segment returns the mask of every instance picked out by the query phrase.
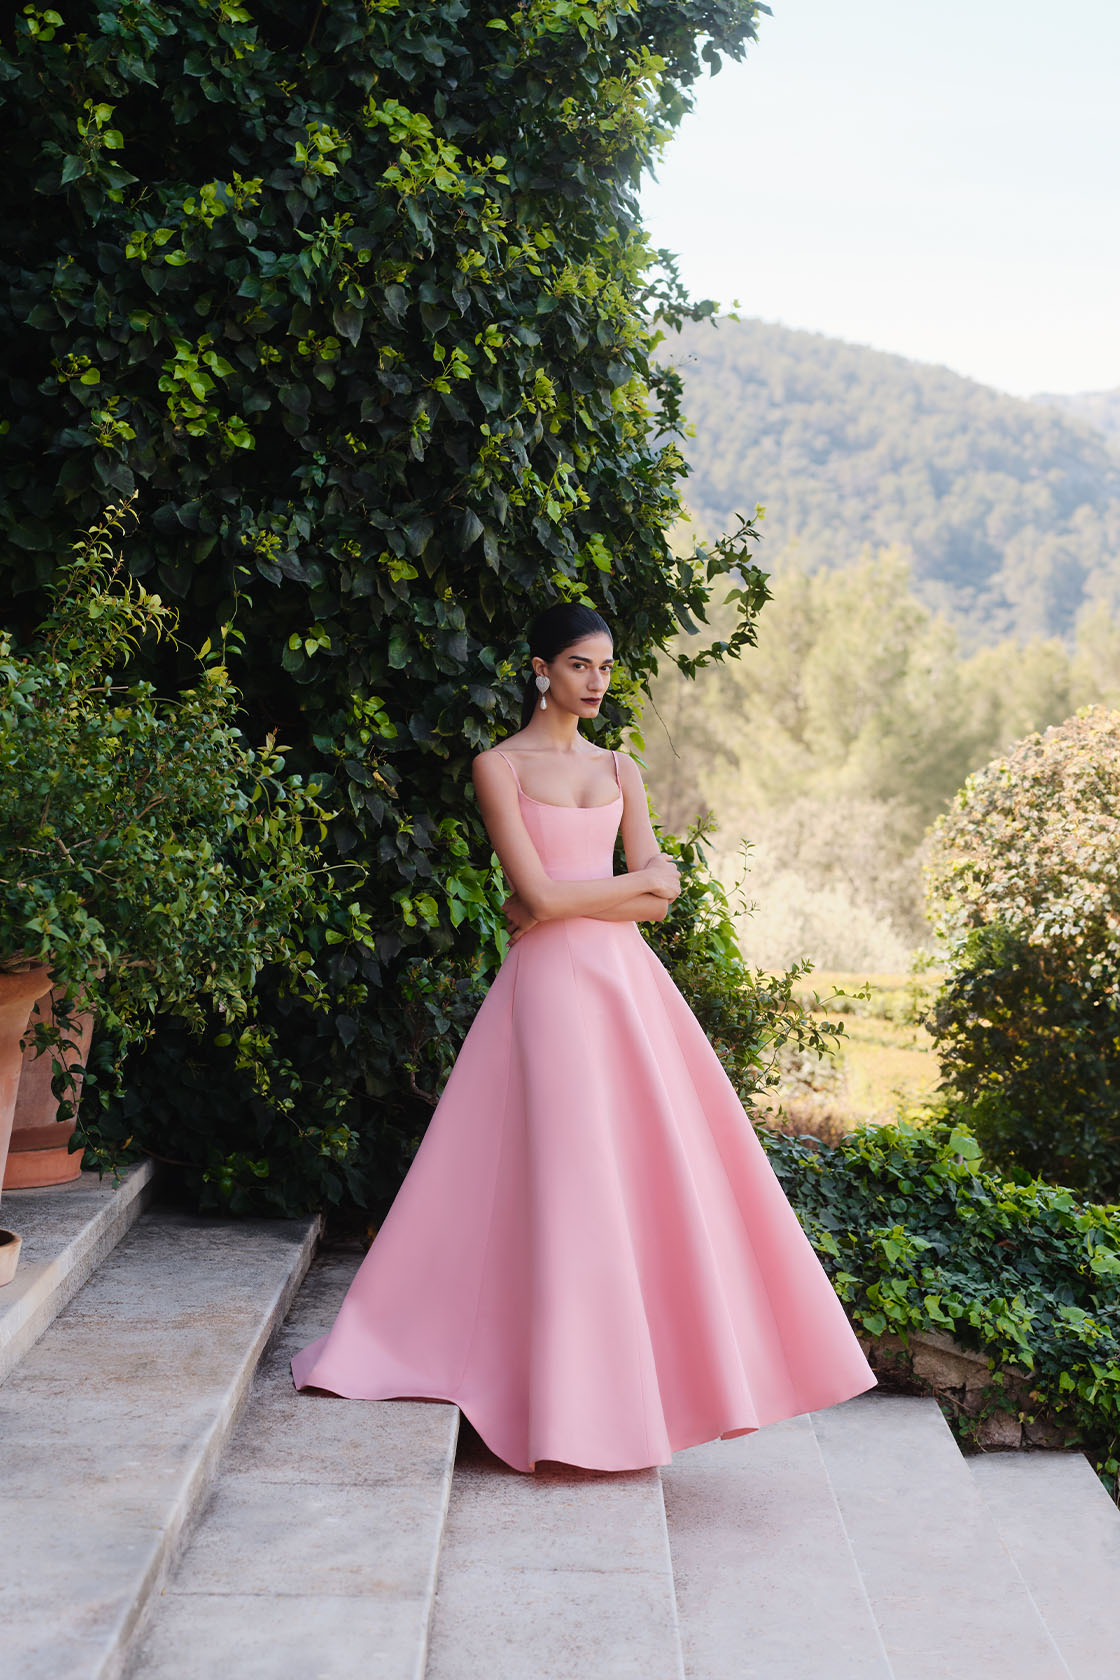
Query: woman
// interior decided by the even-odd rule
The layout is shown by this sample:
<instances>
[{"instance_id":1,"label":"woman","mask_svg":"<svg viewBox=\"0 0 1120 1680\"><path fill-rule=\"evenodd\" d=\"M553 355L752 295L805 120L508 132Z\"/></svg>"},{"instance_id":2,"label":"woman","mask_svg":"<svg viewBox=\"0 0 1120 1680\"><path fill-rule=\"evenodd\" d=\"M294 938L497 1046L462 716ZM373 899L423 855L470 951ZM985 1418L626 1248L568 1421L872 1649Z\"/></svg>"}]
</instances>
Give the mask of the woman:
<instances>
[{"instance_id":1,"label":"woman","mask_svg":"<svg viewBox=\"0 0 1120 1680\"><path fill-rule=\"evenodd\" d=\"M596 716L611 676L614 648L605 620L583 605L557 605L534 622L521 730L473 761L474 784L486 828L513 891L506 902L511 947L472 1024L407 1176L328 1333L292 1361L294 1383L354 1398L437 1398L457 1403L492 1451L519 1471L553 1460L603 1471L667 1464L675 1450L833 1404L874 1386L876 1379L715 1052L636 922L662 919L680 890L676 866L656 846L639 767L628 755L597 748L579 733L580 719ZM612 855L620 826L628 870L615 875Z\"/></svg>"}]
</instances>

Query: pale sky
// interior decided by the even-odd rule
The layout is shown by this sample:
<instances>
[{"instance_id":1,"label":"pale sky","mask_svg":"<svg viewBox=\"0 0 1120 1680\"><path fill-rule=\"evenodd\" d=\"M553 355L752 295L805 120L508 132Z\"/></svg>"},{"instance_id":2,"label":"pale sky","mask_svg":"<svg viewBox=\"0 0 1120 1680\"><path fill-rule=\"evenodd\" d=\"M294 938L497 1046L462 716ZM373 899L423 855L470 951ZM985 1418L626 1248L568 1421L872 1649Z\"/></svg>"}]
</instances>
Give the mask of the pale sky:
<instances>
[{"instance_id":1,"label":"pale sky","mask_svg":"<svg viewBox=\"0 0 1120 1680\"><path fill-rule=\"evenodd\" d=\"M760 19L760 40L742 64L729 64L699 87L694 111L671 141L641 200L653 243L676 250L690 292L755 316L936 363L1018 395L1120 388L1120 0L771 0L773 16Z\"/></svg>"}]
</instances>

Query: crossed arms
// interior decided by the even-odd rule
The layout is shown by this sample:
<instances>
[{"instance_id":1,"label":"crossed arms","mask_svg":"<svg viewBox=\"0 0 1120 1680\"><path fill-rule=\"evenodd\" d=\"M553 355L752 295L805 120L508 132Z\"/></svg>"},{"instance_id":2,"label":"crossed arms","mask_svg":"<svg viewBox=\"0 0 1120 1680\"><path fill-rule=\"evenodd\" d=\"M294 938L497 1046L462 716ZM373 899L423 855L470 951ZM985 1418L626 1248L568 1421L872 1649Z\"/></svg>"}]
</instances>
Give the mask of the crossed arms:
<instances>
[{"instance_id":1,"label":"crossed arms","mask_svg":"<svg viewBox=\"0 0 1120 1680\"><path fill-rule=\"evenodd\" d=\"M499 754L488 752L477 756L473 765L474 784L487 830L506 877L514 889L505 906L513 941L539 921L581 916L614 921L662 920L681 889L677 866L660 851L649 818L645 789L638 764L624 753L617 754L624 801L621 829L628 868L625 873L597 880L557 882L546 874L522 818L516 787Z\"/></svg>"}]
</instances>

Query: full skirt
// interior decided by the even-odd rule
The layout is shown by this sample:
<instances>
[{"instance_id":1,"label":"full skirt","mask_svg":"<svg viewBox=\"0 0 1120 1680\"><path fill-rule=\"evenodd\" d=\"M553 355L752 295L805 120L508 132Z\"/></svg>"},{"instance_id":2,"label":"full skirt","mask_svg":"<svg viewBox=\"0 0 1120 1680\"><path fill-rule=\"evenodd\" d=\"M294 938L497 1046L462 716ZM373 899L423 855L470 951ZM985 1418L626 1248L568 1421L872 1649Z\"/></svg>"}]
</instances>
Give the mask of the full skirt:
<instances>
[{"instance_id":1,"label":"full skirt","mask_svg":"<svg viewBox=\"0 0 1120 1680\"><path fill-rule=\"evenodd\" d=\"M874 1386L876 1380L836 1293L803 1230L714 1050L681 993L635 924L576 917L536 925L512 947L471 1026L409 1172L328 1333L292 1361L295 1383L355 1398L423 1397L455 1402L494 1452L514 1468L530 1472L542 1459L613 1471L669 1463L673 1451L831 1405Z\"/></svg>"}]
</instances>

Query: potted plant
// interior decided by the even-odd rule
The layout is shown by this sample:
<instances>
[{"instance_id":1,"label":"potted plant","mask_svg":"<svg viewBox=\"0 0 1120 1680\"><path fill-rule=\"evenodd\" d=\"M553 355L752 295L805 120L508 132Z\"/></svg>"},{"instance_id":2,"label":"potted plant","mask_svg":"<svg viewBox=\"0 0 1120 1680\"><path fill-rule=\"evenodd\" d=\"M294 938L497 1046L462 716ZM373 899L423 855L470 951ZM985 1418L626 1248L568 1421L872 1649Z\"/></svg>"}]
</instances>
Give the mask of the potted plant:
<instances>
[{"instance_id":1,"label":"potted plant","mask_svg":"<svg viewBox=\"0 0 1120 1680\"><path fill-rule=\"evenodd\" d=\"M89 1009L72 1010L53 988L34 1002L24 1033L24 1046L6 1166L0 1176L2 1189L36 1188L68 1182L80 1176L82 1151L70 1149L95 1017Z\"/></svg>"},{"instance_id":2,"label":"potted plant","mask_svg":"<svg viewBox=\"0 0 1120 1680\"><path fill-rule=\"evenodd\" d=\"M0 1160L6 1159L22 1066L21 1038L35 1003L50 987L50 970L45 964L26 962L0 972ZM20 1238L12 1231L0 1228L0 1286L7 1284L15 1274L20 1248Z\"/></svg>"},{"instance_id":3,"label":"potted plant","mask_svg":"<svg viewBox=\"0 0 1120 1680\"><path fill-rule=\"evenodd\" d=\"M308 944L308 927L339 914L318 850L329 815L318 802L319 787L283 773L282 751L273 737L254 749L237 730L238 699L224 656L236 634L227 627L217 649L201 649L195 686L163 699L149 682L129 679L128 664L142 639L175 640L176 615L159 597L125 576L112 544L132 510L124 503L83 536L52 582L45 620L22 645L0 631L0 1173L4 1165L29 1017L37 1000L52 990L52 1006L41 1011L33 1036L40 1055L50 1054L56 1083L74 1082L83 1059L70 1054L77 1011L95 1012L99 1030L121 1049L148 1036L157 1009L178 1014L201 1028L205 1003L232 1023L252 1017L255 978L267 963L301 996L321 1004L324 994ZM268 1034L243 1031L248 1069L268 1092Z\"/></svg>"}]
</instances>

